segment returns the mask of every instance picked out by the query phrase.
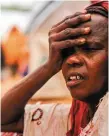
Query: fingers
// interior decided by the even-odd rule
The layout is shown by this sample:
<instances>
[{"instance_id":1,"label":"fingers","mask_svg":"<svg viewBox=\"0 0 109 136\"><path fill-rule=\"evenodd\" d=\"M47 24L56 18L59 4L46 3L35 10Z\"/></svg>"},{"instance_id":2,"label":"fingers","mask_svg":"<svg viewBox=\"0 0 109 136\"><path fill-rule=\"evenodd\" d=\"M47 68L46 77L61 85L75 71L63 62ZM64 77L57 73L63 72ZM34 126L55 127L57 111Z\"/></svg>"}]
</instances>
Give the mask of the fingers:
<instances>
[{"instance_id":1,"label":"fingers","mask_svg":"<svg viewBox=\"0 0 109 136\"><path fill-rule=\"evenodd\" d=\"M70 40L66 40L58 42L53 42L51 46L52 48L52 49L56 50L68 48L72 47L79 46L83 45L86 41L86 39L84 38L77 38L79 39Z\"/></svg>"},{"instance_id":2,"label":"fingers","mask_svg":"<svg viewBox=\"0 0 109 136\"><path fill-rule=\"evenodd\" d=\"M62 23L58 25L58 26L51 29L49 34L54 33L56 33L61 31L69 27L74 27L80 24L81 23L85 22L91 19L91 15L89 14L82 14L73 18L69 18L67 19Z\"/></svg>"},{"instance_id":3,"label":"fingers","mask_svg":"<svg viewBox=\"0 0 109 136\"><path fill-rule=\"evenodd\" d=\"M85 27L87 28L77 28L71 29L73 28L68 28L58 33L56 33L50 36L50 41L54 41L65 40L70 37L71 38L72 37L76 37L82 35L88 34L90 31L90 27Z\"/></svg>"},{"instance_id":4,"label":"fingers","mask_svg":"<svg viewBox=\"0 0 109 136\"><path fill-rule=\"evenodd\" d=\"M76 17L77 16L81 14L86 13L86 11L82 12L84 13L81 12L77 12L73 15L70 15L66 17L61 21L54 25L52 28L54 28L61 24L62 23L66 20L70 18Z\"/></svg>"}]
</instances>

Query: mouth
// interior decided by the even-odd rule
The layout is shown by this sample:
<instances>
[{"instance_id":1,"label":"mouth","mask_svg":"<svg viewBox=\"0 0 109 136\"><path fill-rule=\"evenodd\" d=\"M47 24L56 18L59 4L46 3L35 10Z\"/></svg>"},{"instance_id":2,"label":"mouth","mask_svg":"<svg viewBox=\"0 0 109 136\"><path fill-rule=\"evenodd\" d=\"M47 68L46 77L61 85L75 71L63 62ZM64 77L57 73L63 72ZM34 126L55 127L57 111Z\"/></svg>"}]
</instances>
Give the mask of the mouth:
<instances>
[{"instance_id":1,"label":"mouth","mask_svg":"<svg viewBox=\"0 0 109 136\"><path fill-rule=\"evenodd\" d=\"M69 75L68 75L66 84L68 88L69 87L74 87L81 84L85 79L86 81L86 77L82 74L78 73L73 73Z\"/></svg>"}]
</instances>

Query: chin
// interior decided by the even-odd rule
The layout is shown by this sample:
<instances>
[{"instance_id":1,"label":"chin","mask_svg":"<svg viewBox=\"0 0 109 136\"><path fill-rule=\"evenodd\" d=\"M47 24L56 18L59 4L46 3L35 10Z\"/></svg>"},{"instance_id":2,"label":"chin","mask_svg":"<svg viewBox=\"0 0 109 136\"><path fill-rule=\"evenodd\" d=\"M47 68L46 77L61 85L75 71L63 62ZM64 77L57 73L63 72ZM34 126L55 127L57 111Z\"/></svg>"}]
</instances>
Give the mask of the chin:
<instances>
[{"instance_id":1,"label":"chin","mask_svg":"<svg viewBox=\"0 0 109 136\"><path fill-rule=\"evenodd\" d=\"M72 98L82 101L87 102L87 98L89 97L78 95L74 94L76 95L72 94L74 95L71 94Z\"/></svg>"},{"instance_id":2,"label":"chin","mask_svg":"<svg viewBox=\"0 0 109 136\"><path fill-rule=\"evenodd\" d=\"M89 96L89 94L82 93L85 91L83 90L84 91L73 89L69 89L70 93L72 97L72 98L82 101L86 101Z\"/></svg>"},{"instance_id":3,"label":"chin","mask_svg":"<svg viewBox=\"0 0 109 136\"><path fill-rule=\"evenodd\" d=\"M93 89L91 84L91 86L87 86L83 84L79 85L80 86L71 87L67 87L69 90L72 97L72 98L82 101L91 103L99 101L106 93L108 89L106 88L108 88L107 85L108 85L106 81L103 85L102 83L101 86L93 86Z\"/></svg>"},{"instance_id":4,"label":"chin","mask_svg":"<svg viewBox=\"0 0 109 136\"><path fill-rule=\"evenodd\" d=\"M99 94L94 95L96 94L89 93L89 91L85 89L76 89L72 88L74 89L69 89L70 93L72 97L72 98L85 102L90 103L88 102L93 102L93 100L97 100L98 98L97 99L98 95Z\"/></svg>"},{"instance_id":5,"label":"chin","mask_svg":"<svg viewBox=\"0 0 109 136\"><path fill-rule=\"evenodd\" d=\"M78 89L78 93L74 93L70 91L72 98L82 101L88 103L98 103L101 98L106 94L106 91L101 93L102 92L90 93L86 94L88 93L80 93Z\"/></svg>"}]
</instances>

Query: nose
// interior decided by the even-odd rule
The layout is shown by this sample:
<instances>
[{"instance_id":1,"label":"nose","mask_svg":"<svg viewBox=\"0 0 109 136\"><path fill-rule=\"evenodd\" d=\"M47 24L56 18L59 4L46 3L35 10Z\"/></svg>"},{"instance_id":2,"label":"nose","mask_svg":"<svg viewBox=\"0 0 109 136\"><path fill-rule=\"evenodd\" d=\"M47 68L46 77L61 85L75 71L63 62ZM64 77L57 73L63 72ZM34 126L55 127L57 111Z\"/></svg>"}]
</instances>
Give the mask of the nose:
<instances>
[{"instance_id":1,"label":"nose","mask_svg":"<svg viewBox=\"0 0 109 136\"><path fill-rule=\"evenodd\" d=\"M70 56L66 59L67 66L68 65L69 66L76 67L80 67L84 65L84 61L82 57L78 54L74 54Z\"/></svg>"}]
</instances>

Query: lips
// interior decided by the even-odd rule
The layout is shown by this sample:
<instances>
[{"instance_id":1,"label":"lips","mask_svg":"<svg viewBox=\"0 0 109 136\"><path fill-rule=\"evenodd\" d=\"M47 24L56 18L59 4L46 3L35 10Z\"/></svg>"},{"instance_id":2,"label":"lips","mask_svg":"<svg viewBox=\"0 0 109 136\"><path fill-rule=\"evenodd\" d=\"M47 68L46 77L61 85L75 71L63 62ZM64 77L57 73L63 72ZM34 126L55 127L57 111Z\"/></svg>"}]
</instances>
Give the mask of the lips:
<instances>
[{"instance_id":1,"label":"lips","mask_svg":"<svg viewBox=\"0 0 109 136\"><path fill-rule=\"evenodd\" d=\"M66 85L69 87L74 87L80 84L85 80L86 80L86 76L84 74L80 73L72 73L67 76L67 80Z\"/></svg>"}]
</instances>

